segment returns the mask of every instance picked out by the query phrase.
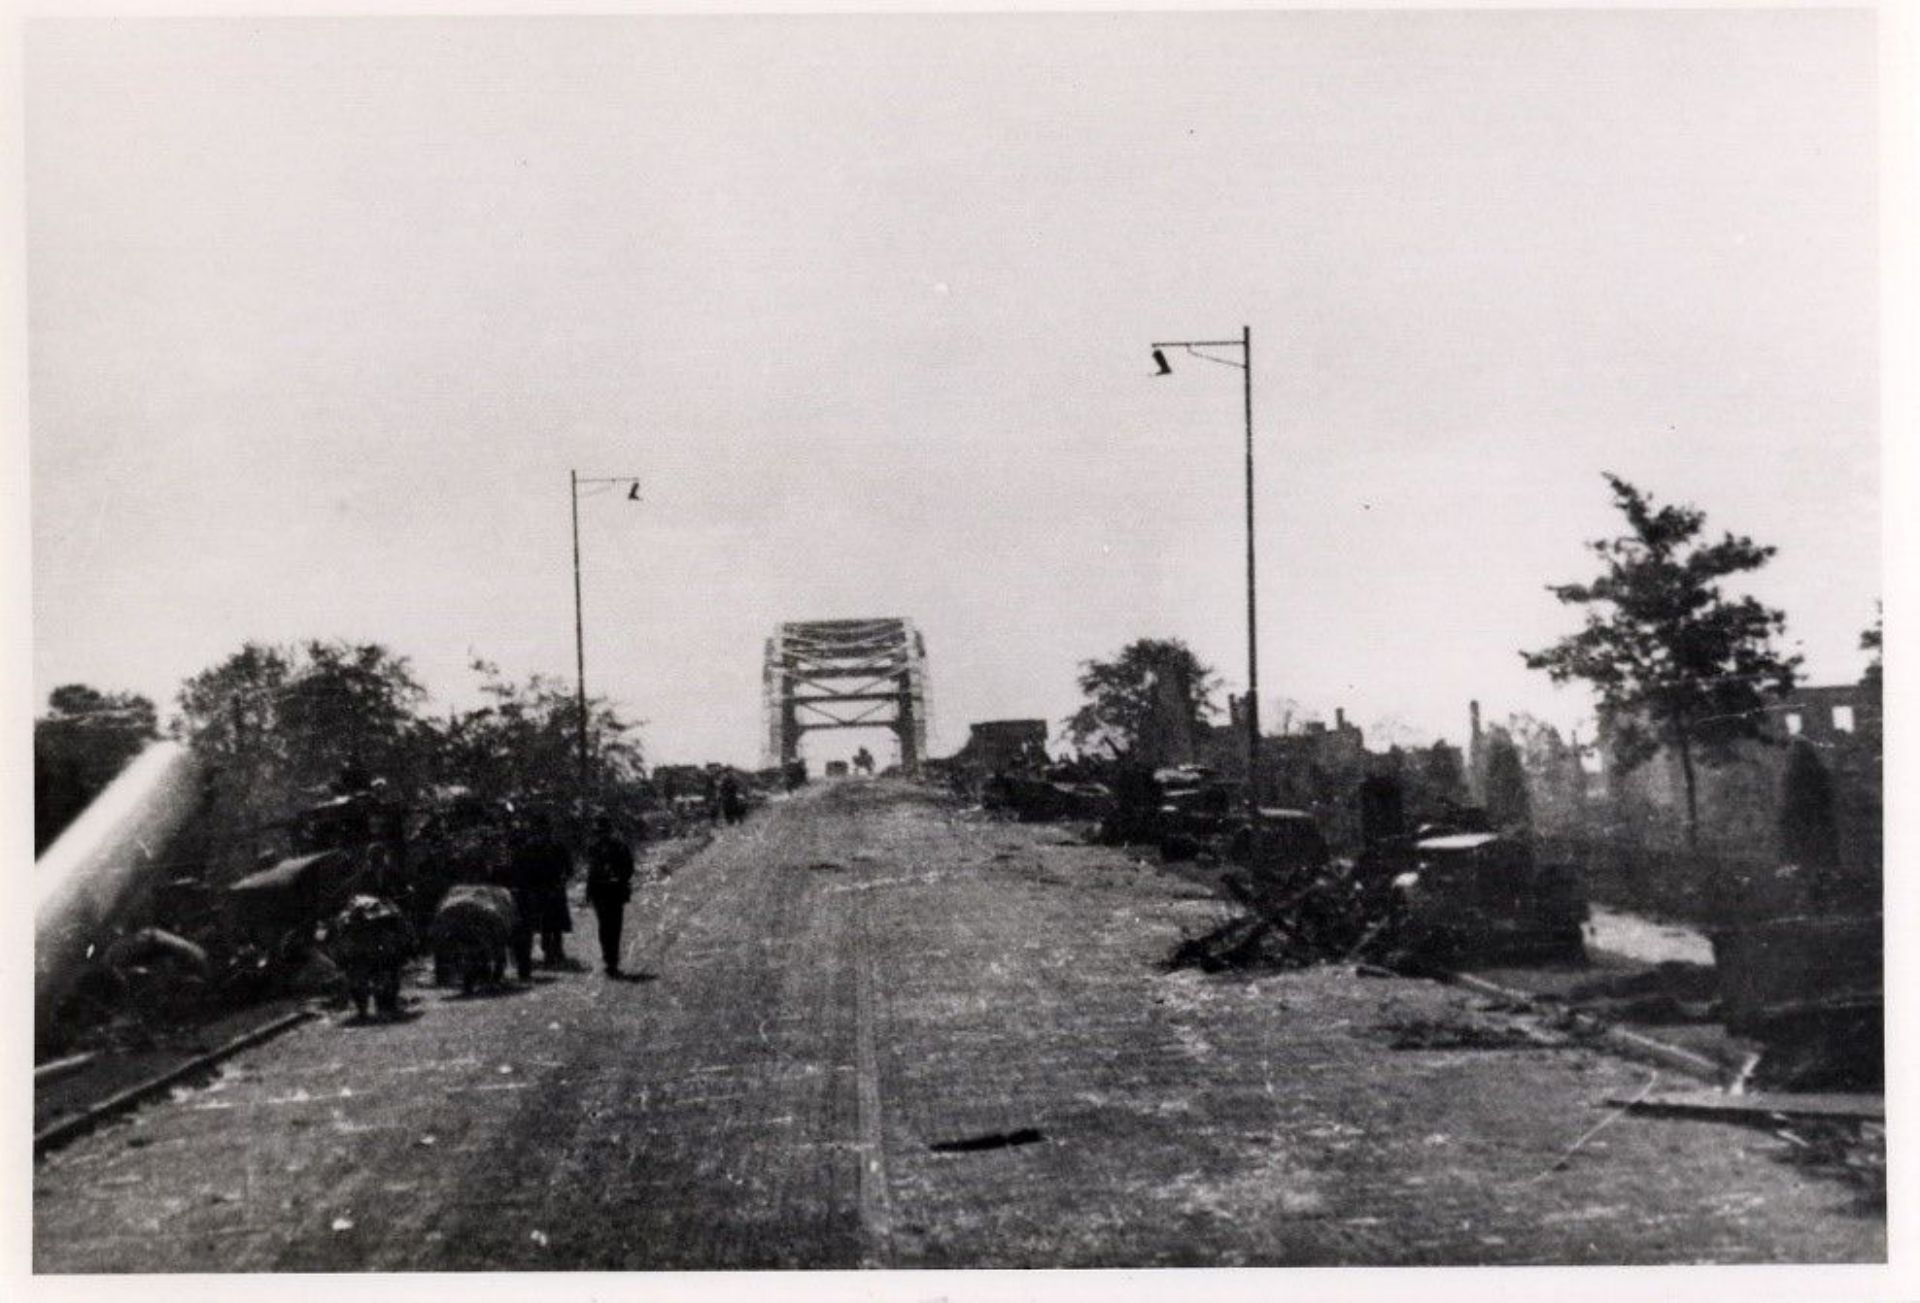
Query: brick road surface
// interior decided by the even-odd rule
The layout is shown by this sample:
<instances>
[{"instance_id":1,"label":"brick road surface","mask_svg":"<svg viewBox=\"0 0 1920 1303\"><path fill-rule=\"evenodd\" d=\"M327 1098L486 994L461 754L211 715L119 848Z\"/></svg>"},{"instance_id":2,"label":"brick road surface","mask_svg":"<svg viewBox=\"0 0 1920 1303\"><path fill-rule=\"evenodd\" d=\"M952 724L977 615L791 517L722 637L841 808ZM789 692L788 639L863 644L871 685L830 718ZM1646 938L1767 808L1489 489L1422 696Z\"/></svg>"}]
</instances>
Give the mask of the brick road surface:
<instances>
[{"instance_id":1,"label":"brick road surface","mask_svg":"<svg viewBox=\"0 0 1920 1303\"><path fill-rule=\"evenodd\" d=\"M727 831L670 877L650 880L629 910L627 961L657 980L621 985L590 971L543 975L533 988L470 998L419 986L407 1022L359 1025L336 1015L241 1056L210 1084L181 1092L50 1157L35 1170L35 1266L42 1271L528 1269L1884 1261L1886 1224L1839 1184L1788 1166L1768 1133L1713 1123L1623 1116L1555 1165L1607 1112L1601 1100L1643 1088L1651 1070L1584 1048L1425 1051L1389 1049L1388 1023L1489 1017L1459 990L1331 968L1250 978L1163 973L1157 965L1181 935L1206 928L1225 907L1196 887L1111 850L1072 845L1057 827L997 824L903 783L854 781L816 787ZM945 1152L933 1146L1025 1132L1030 1143ZM575 952L592 954L591 913L580 910Z\"/></svg>"}]
</instances>

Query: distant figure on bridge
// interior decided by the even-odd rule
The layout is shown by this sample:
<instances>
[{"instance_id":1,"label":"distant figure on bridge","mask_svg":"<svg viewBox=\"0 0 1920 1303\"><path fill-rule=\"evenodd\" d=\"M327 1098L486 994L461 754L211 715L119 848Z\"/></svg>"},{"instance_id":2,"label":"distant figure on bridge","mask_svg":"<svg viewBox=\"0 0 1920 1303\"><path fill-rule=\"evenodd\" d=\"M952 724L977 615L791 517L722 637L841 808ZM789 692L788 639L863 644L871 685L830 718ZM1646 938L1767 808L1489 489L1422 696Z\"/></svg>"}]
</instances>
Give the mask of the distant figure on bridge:
<instances>
[{"instance_id":1,"label":"distant figure on bridge","mask_svg":"<svg viewBox=\"0 0 1920 1303\"><path fill-rule=\"evenodd\" d=\"M862 746L857 751L853 761L856 770L871 777L874 771L875 761L868 749Z\"/></svg>"},{"instance_id":2,"label":"distant figure on bridge","mask_svg":"<svg viewBox=\"0 0 1920 1303\"><path fill-rule=\"evenodd\" d=\"M597 818L594 833L587 852L588 866L586 893L596 913L599 939L605 973L611 977L621 977L620 944L624 910L631 897L631 884L635 869L634 855L628 844L620 838L611 819L603 814Z\"/></svg>"},{"instance_id":3,"label":"distant figure on bridge","mask_svg":"<svg viewBox=\"0 0 1920 1303\"><path fill-rule=\"evenodd\" d=\"M565 963L564 936L572 927L564 888L573 868L567 848L553 835L548 817L538 810L529 815L525 829L511 856L510 884L521 921L515 940L515 959L523 980L531 979L533 934L539 934L543 961L549 968Z\"/></svg>"}]
</instances>

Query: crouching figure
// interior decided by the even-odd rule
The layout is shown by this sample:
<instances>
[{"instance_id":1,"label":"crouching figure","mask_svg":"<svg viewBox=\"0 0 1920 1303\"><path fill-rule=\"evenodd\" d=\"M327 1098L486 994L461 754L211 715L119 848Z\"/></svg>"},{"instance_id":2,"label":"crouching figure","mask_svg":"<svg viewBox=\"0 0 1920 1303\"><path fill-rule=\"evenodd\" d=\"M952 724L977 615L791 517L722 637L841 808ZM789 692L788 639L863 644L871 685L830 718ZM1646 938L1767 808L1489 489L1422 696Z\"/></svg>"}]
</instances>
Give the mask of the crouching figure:
<instances>
[{"instance_id":1,"label":"crouching figure","mask_svg":"<svg viewBox=\"0 0 1920 1303\"><path fill-rule=\"evenodd\" d=\"M498 984L506 978L509 946L520 923L512 894L504 887L468 883L451 887L435 912L430 931L436 982L457 983L463 993L470 993L481 984ZM522 966L521 979L530 979L530 962Z\"/></svg>"},{"instance_id":2,"label":"crouching figure","mask_svg":"<svg viewBox=\"0 0 1920 1303\"><path fill-rule=\"evenodd\" d=\"M402 969L415 948L414 932L399 909L389 901L373 895L355 895L335 919L328 933L328 950L345 977L356 1011L365 1017L371 1003L380 1012L390 1016L399 1013Z\"/></svg>"}]
</instances>

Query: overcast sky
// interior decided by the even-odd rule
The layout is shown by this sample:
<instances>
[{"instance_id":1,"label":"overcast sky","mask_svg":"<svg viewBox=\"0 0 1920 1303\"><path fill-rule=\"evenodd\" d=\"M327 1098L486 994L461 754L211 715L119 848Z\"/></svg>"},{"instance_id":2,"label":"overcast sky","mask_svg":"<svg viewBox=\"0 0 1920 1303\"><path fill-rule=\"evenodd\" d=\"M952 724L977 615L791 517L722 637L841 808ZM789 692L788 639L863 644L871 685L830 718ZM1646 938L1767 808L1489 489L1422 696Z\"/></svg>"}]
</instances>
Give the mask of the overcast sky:
<instances>
[{"instance_id":1,"label":"overcast sky","mask_svg":"<svg viewBox=\"0 0 1920 1303\"><path fill-rule=\"evenodd\" d=\"M1754 589L1782 608L1815 681L1852 680L1879 589L1875 34L1870 13L1726 11L889 18L48 22L28 31L26 111L35 691L78 680L170 700L180 680L253 639L372 638L408 655L442 706L471 701L470 652L515 673L573 673L566 472L642 475L644 504L611 492L581 501L590 684L646 719L654 758L758 760L761 643L779 620L904 615L927 636L936 751L959 745L971 720L1069 713L1077 663L1143 635L1183 636L1237 688L1244 683L1240 375L1193 359L1152 380L1148 341L1253 332L1263 686L1274 725L1281 697L1410 739L1463 735L1467 699L1571 722L1588 706L1518 660L1577 622L1543 587L1590 573L1582 541L1615 529L1603 469L1781 549Z\"/></svg>"}]
</instances>

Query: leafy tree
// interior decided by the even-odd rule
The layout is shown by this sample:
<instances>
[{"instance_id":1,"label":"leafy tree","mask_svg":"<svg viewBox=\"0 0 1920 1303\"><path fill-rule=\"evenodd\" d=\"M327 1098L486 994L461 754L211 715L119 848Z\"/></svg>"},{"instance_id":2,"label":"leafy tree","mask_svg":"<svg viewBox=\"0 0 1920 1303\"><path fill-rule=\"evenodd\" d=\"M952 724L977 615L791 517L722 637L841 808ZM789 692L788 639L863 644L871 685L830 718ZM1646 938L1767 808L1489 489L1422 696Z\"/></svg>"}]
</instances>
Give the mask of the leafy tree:
<instances>
[{"instance_id":1,"label":"leafy tree","mask_svg":"<svg viewBox=\"0 0 1920 1303\"><path fill-rule=\"evenodd\" d=\"M213 769L215 802L207 837L214 857L239 848L249 830L284 817L313 799L348 768L389 779L401 791L415 786L422 775L423 739L414 711L425 694L406 660L377 644L313 641L291 648L249 642L227 659L188 680L181 689L179 731Z\"/></svg>"},{"instance_id":2,"label":"leafy tree","mask_svg":"<svg viewBox=\"0 0 1920 1303\"><path fill-rule=\"evenodd\" d=\"M85 685L71 684L55 688L49 695L48 712L34 720L35 855L44 850L149 742L158 737L156 708L150 699L133 693L107 693Z\"/></svg>"},{"instance_id":3,"label":"leafy tree","mask_svg":"<svg viewBox=\"0 0 1920 1303\"><path fill-rule=\"evenodd\" d=\"M1697 762L1717 763L1729 757L1734 742L1765 737L1760 724L1770 693L1791 690L1801 658L1781 655L1773 641L1784 629L1784 616L1750 597L1730 598L1721 592L1721 580L1761 568L1776 550L1731 533L1712 543L1700 539L1706 515L1692 506L1657 505L1637 487L1608 473L1615 504L1626 517L1630 532L1588 545L1605 567L1594 581L1549 586L1560 602L1589 608L1583 629L1540 651L1520 653L1528 667L1546 671L1557 684L1579 679L1593 687L1610 728L1615 763L1624 772L1641 765L1665 745L1678 757L1684 781L1688 844L1698 846Z\"/></svg>"},{"instance_id":4,"label":"leafy tree","mask_svg":"<svg viewBox=\"0 0 1920 1303\"><path fill-rule=\"evenodd\" d=\"M522 683L509 680L490 662L475 660L470 667L483 679L479 690L491 704L456 714L433 726L436 751L434 772L439 781L461 785L485 797L559 806L569 805L578 793L578 699L572 683L535 673ZM602 804L616 803L644 777L643 754L638 735L639 725L603 698L588 698L587 733L595 786L592 798Z\"/></svg>"},{"instance_id":5,"label":"leafy tree","mask_svg":"<svg viewBox=\"0 0 1920 1303\"><path fill-rule=\"evenodd\" d=\"M1782 783L1779 816L1779 846L1782 859L1820 876L1831 874L1840 864L1840 848L1832 779L1813 746L1802 738L1792 745Z\"/></svg>"},{"instance_id":6,"label":"leafy tree","mask_svg":"<svg viewBox=\"0 0 1920 1303\"><path fill-rule=\"evenodd\" d=\"M1219 684L1213 674L1180 639L1141 639L1127 645L1113 661L1084 661L1077 685L1088 700L1065 723L1067 734L1082 751L1109 743L1151 764L1162 764L1214 709L1211 696Z\"/></svg>"},{"instance_id":7,"label":"leafy tree","mask_svg":"<svg viewBox=\"0 0 1920 1303\"><path fill-rule=\"evenodd\" d=\"M1485 802L1489 818L1496 827L1529 826L1532 819L1528 782L1520 753L1513 740L1502 730L1495 729L1492 734L1487 753L1485 785Z\"/></svg>"}]
</instances>

